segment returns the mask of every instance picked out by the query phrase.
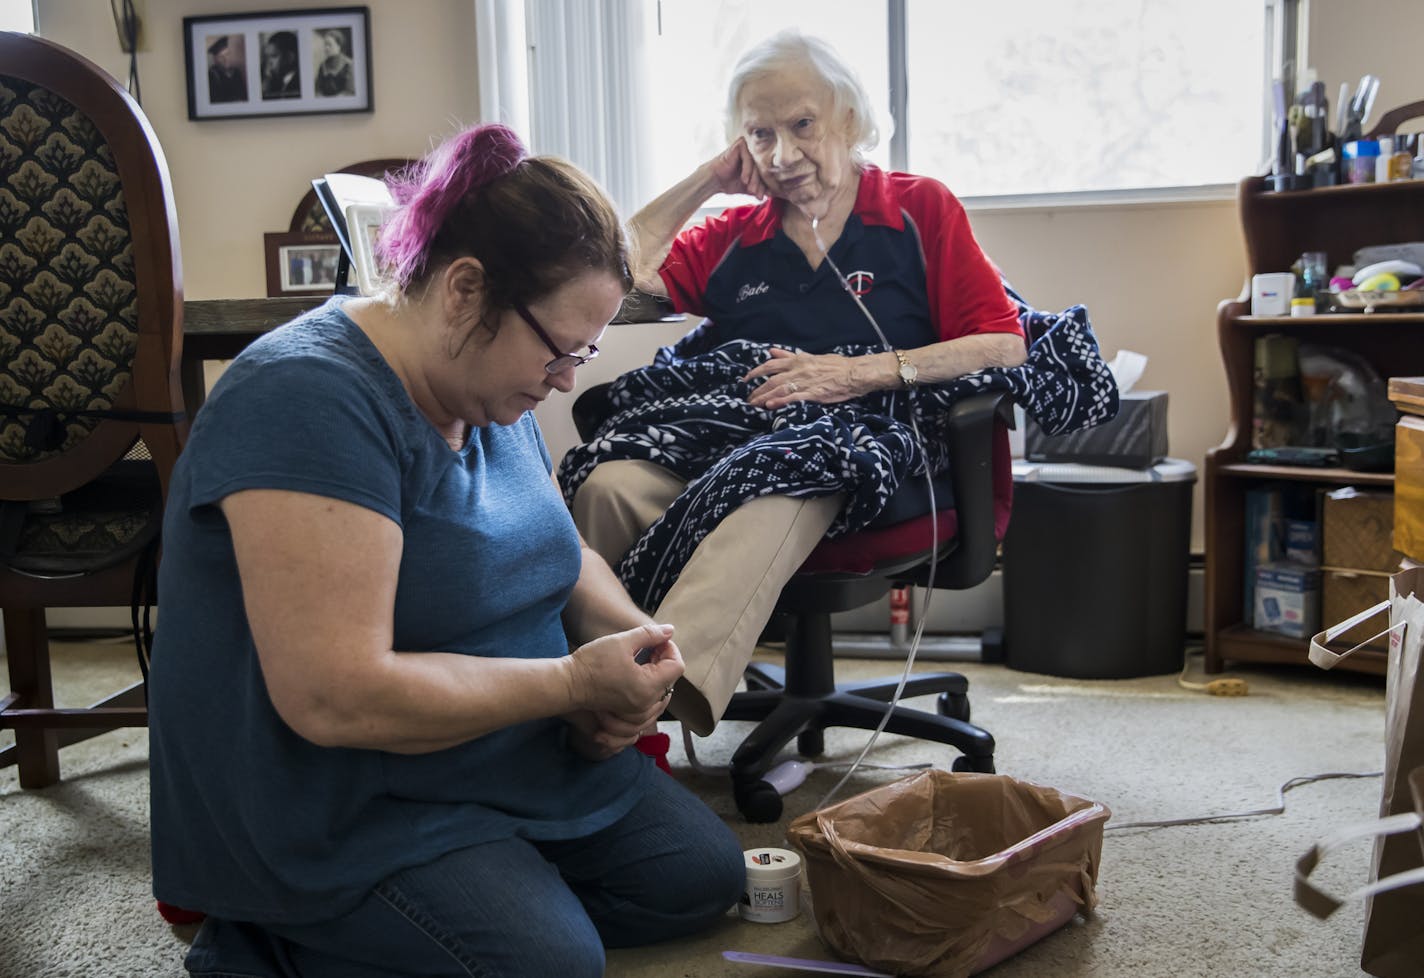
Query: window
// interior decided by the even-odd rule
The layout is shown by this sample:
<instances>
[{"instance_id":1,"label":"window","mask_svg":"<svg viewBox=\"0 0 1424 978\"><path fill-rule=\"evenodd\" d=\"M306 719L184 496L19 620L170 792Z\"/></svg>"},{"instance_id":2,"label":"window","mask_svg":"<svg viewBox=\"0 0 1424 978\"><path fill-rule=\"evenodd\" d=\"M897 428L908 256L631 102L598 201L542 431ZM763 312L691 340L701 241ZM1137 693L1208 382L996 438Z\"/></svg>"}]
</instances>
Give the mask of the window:
<instances>
[{"instance_id":1,"label":"window","mask_svg":"<svg viewBox=\"0 0 1424 978\"><path fill-rule=\"evenodd\" d=\"M857 73L872 99L881 131L880 145L869 159L883 167L889 164L890 122L889 107L888 30L885 3L852 0L658 0L660 23L647 33L650 87L646 120L654 131L650 170L655 182L652 194L667 188L728 146L723 114L728 81L739 55L760 40L785 28L796 27L827 40Z\"/></svg>"},{"instance_id":2,"label":"window","mask_svg":"<svg viewBox=\"0 0 1424 978\"><path fill-rule=\"evenodd\" d=\"M649 85L644 122L652 132L647 198L674 183L726 145L722 115L727 79L739 54L754 42L790 25L824 38L860 73L881 118L881 143L871 161L937 177L963 197L1231 184L1259 168L1265 152L1266 93L1271 61L1267 13L1287 0L1012 0L993 4L970 0L660 0L648 6L658 22L645 32ZM904 122L892 148L889 110L892 68L905 71ZM892 12L904 35L891 37ZM901 67L893 52L904 51Z\"/></svg>"},{"instance_id":3,"label":"window","mask_svg":"<svg viewBox=\"0 0 1424 978\"><path fill-rule=\"evenodd\" d=\"M1233 183L1257 169L1263 157L1266 26L1259 5L1230 0L1033 0L994 4L907 0L907 168L939 177L962 196L1044 193Z\"/></svg>"},{"instance_id":4,"label":"window","mask_svg":"<svg viewBox=\"0 0 1424 978\"><path fill-rule=\"evenodd\" d=\"M5 30L23 33L34 33L34 14L31 0L0 0L0 30Z\"/></svg>"}]
</instances>

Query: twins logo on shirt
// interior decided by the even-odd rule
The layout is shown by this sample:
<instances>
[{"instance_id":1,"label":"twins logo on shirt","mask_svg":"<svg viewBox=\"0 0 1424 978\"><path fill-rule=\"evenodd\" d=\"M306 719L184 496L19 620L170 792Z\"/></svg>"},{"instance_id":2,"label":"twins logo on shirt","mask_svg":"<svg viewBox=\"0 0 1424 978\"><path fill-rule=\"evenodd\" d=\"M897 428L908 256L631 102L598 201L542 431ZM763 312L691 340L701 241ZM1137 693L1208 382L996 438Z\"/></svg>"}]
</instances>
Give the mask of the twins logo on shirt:
<instances>
[{"instance_id":1,"label":"twins logo on shirt","mask_svg":"<svg viewBox=\"0 0 1424 978\"><path fill-rule=\"evenodd\" d=\"M873 272L860 270L851 272L846 278L851 291L857 296L862 298L871 292L875 277Z\"/></svg>"}]
</instances>

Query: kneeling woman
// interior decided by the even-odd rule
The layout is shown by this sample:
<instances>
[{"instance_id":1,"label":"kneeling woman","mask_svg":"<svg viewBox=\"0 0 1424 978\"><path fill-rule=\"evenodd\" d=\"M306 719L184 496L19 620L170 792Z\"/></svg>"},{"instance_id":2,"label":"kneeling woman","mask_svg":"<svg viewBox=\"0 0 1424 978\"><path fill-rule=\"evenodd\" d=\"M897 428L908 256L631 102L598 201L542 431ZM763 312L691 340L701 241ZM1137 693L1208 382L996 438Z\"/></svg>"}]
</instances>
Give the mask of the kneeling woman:
<instances>
[{"instance_id":1,"label":"kneeling woman","mask_svg":"<svg viewBox=\"0 0 1424 978\"><path fill-rule=\"evenodd\" d=\"M717 920L742 892L741 845L713 813L628 745L655 722L684 666L670 631L634 606L603 561L583 546L559 494L531 408L555 391L567 393L630 284L625 239L612 205L593 183L566 162L529 156L509 129L486 125L455 136L395 188L401 205L381 240L396 285L384 298L338 298L254 343L226 372L198 416L170 488L160 582L163 612L151 669L153 864L158 899L208 914L185 964L193 974L352 976L433 975L601 975L605 949L689 934Z\"/></svg>"}]
</instances>

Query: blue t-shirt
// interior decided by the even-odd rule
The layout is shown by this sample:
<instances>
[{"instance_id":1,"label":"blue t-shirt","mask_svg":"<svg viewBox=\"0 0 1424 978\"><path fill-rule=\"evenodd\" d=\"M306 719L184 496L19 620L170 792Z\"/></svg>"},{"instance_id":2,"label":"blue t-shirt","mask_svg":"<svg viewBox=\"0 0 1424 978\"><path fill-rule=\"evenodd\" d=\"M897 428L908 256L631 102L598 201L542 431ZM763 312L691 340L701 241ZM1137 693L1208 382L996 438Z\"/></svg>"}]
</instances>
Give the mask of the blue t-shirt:
<instances>
[{"instance_id":1,"label":"blue t-shirt","mask_svg":"<svg viewBox=\"0 0 1424 978\"><path fill-rule=\"evenodd\" d=\"M419 755L314 746L284 724L269 698L244 610L231 534L217 503L245 488L283 489L343 499L382 514L400 525L404 540L394 607L394 648L406 652L443 651L483 656L556 657L569 652L560 616L580 570L580 550L570 515L549 478L551 464L532 413L509 426L473 428L466 448L456 453L417 409L378 351L335 301L256 342L229 367L200 412L173 474L167 505L160 581L161 607L150 680L151 776L154 890L166 902L230 919L297 923L328 919L350 910L384 877L463 847L500 838L561 839L582 836L612 824L640 799L652 766L634 750L597 764L583 760L564 745L565 722L553 718L518 724L455 747Z\"/></svg>"}]
</instances>

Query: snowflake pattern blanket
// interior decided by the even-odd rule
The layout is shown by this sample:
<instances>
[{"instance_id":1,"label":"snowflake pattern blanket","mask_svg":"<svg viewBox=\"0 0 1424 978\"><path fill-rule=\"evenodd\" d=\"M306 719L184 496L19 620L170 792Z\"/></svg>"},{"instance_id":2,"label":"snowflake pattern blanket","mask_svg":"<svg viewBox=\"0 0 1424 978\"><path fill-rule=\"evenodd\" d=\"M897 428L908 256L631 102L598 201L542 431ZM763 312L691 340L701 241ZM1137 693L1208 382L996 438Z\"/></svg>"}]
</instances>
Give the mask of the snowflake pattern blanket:
<instances>
[{"instance_id":1,"label":"snowflake pattern blanket","mask_svg":"<svg viewBox=\"0 0 1424 978\"><path fill-rule=\"evenodd\" d=\"M569 502L596 465L617 459L638 459L656 463L689 481L686 489L615 567L633 599L649 610L658 605L701 540L728 514L752 498L767 495L813 496L845 492L848 500L827 536L839 536L867 526L906 478L945 472L950 462L939 434L947 408L960 398L984 391L1006 390L1049 435L1090 427L1115 417L1118 407L1117 385L1102 358L1085 308L1077 304L1057 314L1033 310L1010 289L1030 344L1026 363L1014 368L989 368L944 384L878 392L839 405L797 402L771 412L746 402L753 385L740 379L768 356L768 345L734 340L699 355L681 356L677 345L660 349L651 365L625 373L608 388L610 413L590 440L569 450L559 468L560 483ZM832 350L847 357L882 352L879 347L847 345ZM909 421L911 411L924 439L923 452Z\"/></svg>"}]
</instances>

